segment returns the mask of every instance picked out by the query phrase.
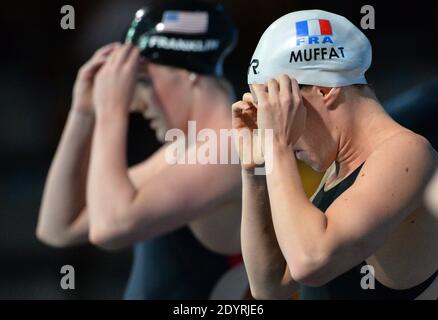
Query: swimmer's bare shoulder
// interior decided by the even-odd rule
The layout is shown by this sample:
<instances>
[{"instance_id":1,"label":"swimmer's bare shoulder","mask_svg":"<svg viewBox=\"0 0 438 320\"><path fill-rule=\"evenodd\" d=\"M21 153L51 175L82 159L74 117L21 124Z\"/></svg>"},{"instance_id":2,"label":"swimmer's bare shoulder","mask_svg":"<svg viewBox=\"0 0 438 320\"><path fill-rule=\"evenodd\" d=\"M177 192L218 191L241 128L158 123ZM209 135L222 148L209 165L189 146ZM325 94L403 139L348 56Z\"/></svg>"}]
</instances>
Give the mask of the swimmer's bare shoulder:
<instances>
[{"instance_id":1,"label":"swimmer's bare shoulder","mask_svg":"<svg viewBox=\"0 0 438 320\"><path fill-rule=\"evenodd\" d=\"M367 162L374 169L362 171L358 176L359 182L367 176L369 171L374 171L375 175L367 178L374 180L373 185L383 193L383 200L380 204L384 209L395 207L399 208L393 217L398 221L382 246L371 257L367 259L367 263L375 267L376 278L386 286L395 289L407 289L424 281L436 271L438 264L438 255L430 254L436 252L438 224L424 208L423 194L425 186L436 167L438 158L436 152L425 138L408 130L404 130L388 138L372 153ZM383 189L379 183L379 173L384 177L390 177L392 181ZM434 296L438 295L438 278L430 289Z\"/></svg>"},{"instance_id":2,"label":"swimmer's bare shoulder","mask_svg":"<svg viewBox=\"0 0 438 320\"><path fill-rule=\"evenodd\" d=\"M333 238L333 243L344 243L354 248L355 257L368 257L384 246L398 226L416 209L420 206L423 200L422 196L427 182L435 168L437 159L436 153L426 139L411 132L403 130L389 134L374 150L367 158L354 184L334 201L326 211L326 215L331 224Z\"/></svg>"},{"instance_id":3,"label":"swimmer's bare shoulder","mask_svg":"<svg viewBox=\"0 0 438 320\"><path fill-rule=\"evenodd\" d=\"M382 192L387 194L383 197L379 197L386 202L381 204L390 209L392 205L399 208L399 213L406 218L423 204L423 195L426 185L437 166L438 160L438 155L426 138L407 129L403 129L390 136L377 146L367 159L361 171L358 176L357 182L367 185L369 189L377 186L382 187L381 183L385 183L386 188ZM405 203L401 207L399 203Z\"/></svg>"},{"instance_id":4,"label":"swimmer's bare shoulder","mask_svg":"<svg viewBox=\"0 0 438 320\"><path fill-rule=\"evenodd\" d=\"M398 171L401 180L405 180L404 178L408 175L417 177L411 183L418 182L418 192L423 191L424 186L420 182L426 183L432 173L437 165L438 155L426 138L407 129L403 129L395 133L378 145L367 160L363 171L366 171L366 165L371 164L376 167L380 167L387 172Z\"/></svg>"}]
</instances>

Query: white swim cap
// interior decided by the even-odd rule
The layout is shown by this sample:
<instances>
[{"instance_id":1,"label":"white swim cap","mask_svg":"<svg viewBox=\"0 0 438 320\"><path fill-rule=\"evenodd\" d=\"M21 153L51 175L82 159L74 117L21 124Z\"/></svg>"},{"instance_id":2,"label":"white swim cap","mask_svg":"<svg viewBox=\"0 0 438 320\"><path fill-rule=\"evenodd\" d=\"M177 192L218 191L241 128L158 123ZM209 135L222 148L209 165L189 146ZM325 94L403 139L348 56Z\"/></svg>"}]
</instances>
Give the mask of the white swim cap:
<instances>
[{"instance_id":1,"label":"white swim cap","mask_svg":"<svg viewBox=\"0 0 438 320\"><path fill-rule=\"evenodd\" d=\"M320 10L304 10L290 13L283 16L270 25L262 36L254 53L248 71L248 84L256 83L261 84L282 74L286 74L296 79L299 84L317 85L331 87L336 87L354 84L366 84L365 73L371 64L372 56L371 44L365 35L347 19L339 15Z\"/></svg>"}]
</instances>

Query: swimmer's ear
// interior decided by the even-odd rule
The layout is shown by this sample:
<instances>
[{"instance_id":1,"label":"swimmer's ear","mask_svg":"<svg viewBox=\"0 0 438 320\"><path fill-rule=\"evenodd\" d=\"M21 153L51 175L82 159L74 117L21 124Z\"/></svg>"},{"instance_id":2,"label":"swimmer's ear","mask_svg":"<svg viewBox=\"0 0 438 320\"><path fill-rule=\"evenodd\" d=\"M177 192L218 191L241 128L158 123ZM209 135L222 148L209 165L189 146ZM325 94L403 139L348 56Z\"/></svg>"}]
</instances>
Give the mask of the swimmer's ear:
<instances>
[{"instance_id":1,"label":"swimmer's ear","mask_svg":"<svg viewBox=\"0 0 438 320\"><path fill-rule=\"evenodd\" d=\"M340 96L341 92L341 88L339 87L330 87L314 86L315 90L317 90L317 94L321 97L323 101L325 106L329 109L334 109L338 105L334 102L336 102Z\"/></svg>"}]
</instances>

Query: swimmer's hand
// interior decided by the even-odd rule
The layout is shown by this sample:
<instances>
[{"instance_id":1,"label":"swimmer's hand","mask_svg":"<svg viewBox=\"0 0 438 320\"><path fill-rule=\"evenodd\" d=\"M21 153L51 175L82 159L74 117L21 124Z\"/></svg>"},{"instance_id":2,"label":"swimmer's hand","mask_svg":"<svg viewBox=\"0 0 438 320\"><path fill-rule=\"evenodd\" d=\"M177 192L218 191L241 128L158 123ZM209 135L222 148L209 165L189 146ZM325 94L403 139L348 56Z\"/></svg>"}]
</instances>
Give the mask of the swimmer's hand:
<instances>
[{"instance_id":1,"label":"swimmer's hand","mask_svg":"<svg viewBox=\"0 0 438 320\"><path fill-rule=\"evenodd\" d=\"M274 146L277 145L283 147L292 148L304 131L307 111L304 105L299 86L296 80L286 75L282 75L275 79L268 80L264 85L258 84L252 84L252 88L257 102L257 120L259 129L272 129Z\"/></svg>"},{"instance_id":2,"label":"swimmer's hand","mask_svg":"<svg viewBox=\"0 0 438 320\"><path fill-rule=\"evenodd\" d=\"M137 76L140 59L140 53L139 49L131 44L126 44L114 50L108 60L99 71L96 76L95 84L93 94L93 99L96 109L96 115L108 113L112 114L119 113L128 114L134 94L137 81Z\"/></svg>"},{"instance_id":3,"label":"swimmer's hand","mask_svg":"<svg viewBox=\"0 0 438 320\"><path fill-rule=\"evenodd\" d=\"M239 155L240 161L242 168L248 170L264 164L264 160L262 146L262 135L258 132L257 117L257 109L250 93L245 93L241 101L234 103L232 107L232 112L233 116L232 120L232 124L234 131L234 139L236 148Z\"/></svg>"},{"instance_id":4,"label":"swimmer's hand","mask_svg":"<svg viewBox=\"0 0 438 320\"><path fill-rule=\"evenodd\" d=\"M104 65L110 55L116 48L120 47L120 43L112 43L105 46L96 51L92 57L79 69L75 82L73 90L72 110L80 112L94 114L93 100L92 96L95 77L100 68Z\"/></svg>"}]
</instances>

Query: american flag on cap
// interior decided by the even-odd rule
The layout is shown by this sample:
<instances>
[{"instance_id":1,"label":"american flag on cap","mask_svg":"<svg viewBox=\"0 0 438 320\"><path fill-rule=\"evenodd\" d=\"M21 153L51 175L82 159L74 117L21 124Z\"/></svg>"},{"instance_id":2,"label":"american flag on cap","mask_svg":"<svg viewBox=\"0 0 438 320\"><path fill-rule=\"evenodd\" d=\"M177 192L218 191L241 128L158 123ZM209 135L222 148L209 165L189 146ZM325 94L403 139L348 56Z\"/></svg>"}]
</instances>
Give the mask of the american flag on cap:
<instances>
[{"instance_id":1,"label":"american flag on cap","mask_svg":"<svg viewBox=\"0 0 438 320\"><path fill-rule=\"evenodd\" d=\"M206 33L208 29L208 12L182 11L164 11L162 19L162 30L165 32L183 33L188 34L193 34Z\"/></svg>"}]
</instances>

